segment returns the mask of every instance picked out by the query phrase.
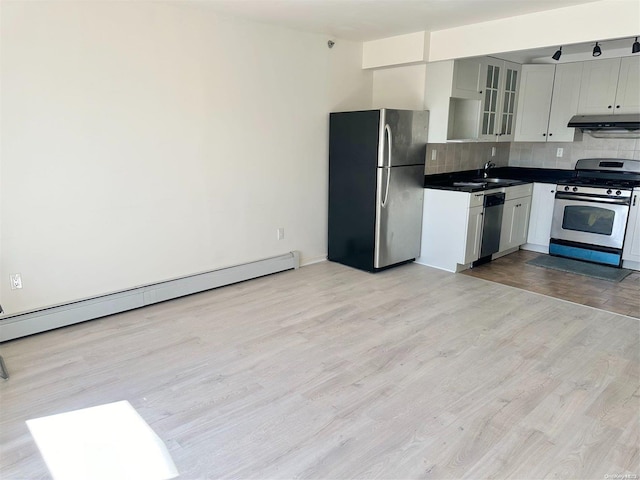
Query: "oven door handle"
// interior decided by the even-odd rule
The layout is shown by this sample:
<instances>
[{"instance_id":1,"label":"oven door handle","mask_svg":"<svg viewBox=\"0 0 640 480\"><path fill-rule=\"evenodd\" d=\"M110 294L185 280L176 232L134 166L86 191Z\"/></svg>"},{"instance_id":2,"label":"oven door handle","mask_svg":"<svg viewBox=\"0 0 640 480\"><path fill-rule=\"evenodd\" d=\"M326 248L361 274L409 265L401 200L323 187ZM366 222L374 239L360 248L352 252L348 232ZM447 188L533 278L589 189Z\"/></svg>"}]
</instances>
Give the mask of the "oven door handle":
<instances>
[{"instance_id":1,"label":"oven door handle","mask_svg":"<svg viewBox=\"0 0 640 480\"><path fill-rule=\"evenodd\" d=\"M562 199L576 201L595 203L603 203L621 205L630 205L630 199L628 198L619 199L613 198L603 197L585 196L577 194L570 194L561 192L557 192L555 196L556 199Z\"/></svg>"}]
</instances>

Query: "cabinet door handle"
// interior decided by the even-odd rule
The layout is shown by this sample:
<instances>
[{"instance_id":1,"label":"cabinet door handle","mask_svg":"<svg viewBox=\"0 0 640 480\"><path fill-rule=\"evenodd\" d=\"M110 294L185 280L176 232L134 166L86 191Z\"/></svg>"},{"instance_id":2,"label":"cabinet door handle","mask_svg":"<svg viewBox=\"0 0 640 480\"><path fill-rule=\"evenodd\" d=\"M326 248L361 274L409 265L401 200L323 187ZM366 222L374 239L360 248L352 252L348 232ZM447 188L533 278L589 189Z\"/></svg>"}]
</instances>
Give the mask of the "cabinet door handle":
<instances>
[{"instance_id":1,"label":"cabinet door handle","mask_svg":"<svg viewBox=\"0 0 640 480\"><path fill-rule=\"evenodd\" d=\"M612 105L610 105L606 108L611 109L612 107Z\"/></svg>"},{"instance_id":2,"label":"cabinet door handle","mask_svg":"<svg viewBox=\"0 0 640 480\"><path fill-rule=\"evenodd\" d=\"M550 133L549 132L549 136L552 136L554 134Z\"/></svg>"},{"instance_id":3,"label":"cabinet door handle","mask_svg":"<svg viewBox=\"0 0 640 480\"><path fill-rule=\"evenodd\" d=\"M541 134L544 136L546 136L546 133Z\"/></svg>"},{"instance_id":4,"label":"cabinet door handle","mask_svg":"<svg viewBox=\"0 0 640 480\"><path fill-rule=\"evenodd\" d=\"M551 190L550 193L555 193L555 190Z\"/></svg>"},{"instance_id":5,"label":"cabinet door handle","mask_svg":"<svg viewBox=\"0 0 640 480\"><path fill-rule=\"evenodd\" d=\"M634 195L633 200L633 201L632 205L634 206L636 205L637 195Z\"/></svg>"},{"instance_id":6,"label":"cabinet door handle","mask_svg":"<svg viewBox=\"0 0 640 480\"><path fill-rule=\"evenodd\" d=\"M620 105L617 105L616 108L619 109L620 107Z\"/></svg>"}]
</instances>

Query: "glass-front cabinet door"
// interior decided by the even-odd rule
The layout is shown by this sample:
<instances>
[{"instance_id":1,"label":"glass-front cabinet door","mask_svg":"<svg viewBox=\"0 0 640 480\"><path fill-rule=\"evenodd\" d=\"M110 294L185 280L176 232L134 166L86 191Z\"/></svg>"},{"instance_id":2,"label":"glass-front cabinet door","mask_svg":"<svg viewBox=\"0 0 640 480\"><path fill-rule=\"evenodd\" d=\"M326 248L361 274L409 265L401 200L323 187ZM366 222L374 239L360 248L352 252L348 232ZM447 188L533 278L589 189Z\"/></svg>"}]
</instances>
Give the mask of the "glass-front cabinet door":
<instances>
[{"instance_id":1,"label":"glass-front cabinet door","mask_svg":"<svg viewBox=\"0 0 640 480\"><path fill-rule=\"evenodd\" d=\"M500 83L501 65L487 62L485 80L485 86L483 94L483 103L481 129L481 137L488 140L493 140L493 136L495 135L497 119Z\"/></svg>"},{"instance_id":2,"label":"glass-front cabinet door","mask_svg":"<svg viewBox=\"0 0 640 480\"><path fill-rule=\"evenodd\" d=\"M480 139L488 141L512 141L515 128L515 118L520 72L520 65L514 63L488 58L484 72L484 89L483 93L481 117Z\"/></svg>"},{"instance_id":3,"label":"glass-front cabinet door","mask_svg":"<svg viewBox=\"0 0 640 480\"><path fill-rule=\"evenodd\" d=\"M510 141L513 139L514 127L515 110L517 95L517 90L519 71L515 69L505 66L505 85L502 100L502 104L498 137L504 137L499 139L499 141Z\"/></svg>"}]
</instances>

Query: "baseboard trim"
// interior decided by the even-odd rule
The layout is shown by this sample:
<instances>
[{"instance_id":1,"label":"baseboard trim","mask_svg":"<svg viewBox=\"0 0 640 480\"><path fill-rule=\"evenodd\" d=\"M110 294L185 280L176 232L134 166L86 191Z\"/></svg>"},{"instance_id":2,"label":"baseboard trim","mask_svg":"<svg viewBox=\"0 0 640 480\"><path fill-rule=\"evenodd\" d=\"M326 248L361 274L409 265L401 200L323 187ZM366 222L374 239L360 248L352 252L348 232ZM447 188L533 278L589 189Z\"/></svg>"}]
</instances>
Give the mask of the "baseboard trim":
<instances>
[{"instance_id":1,"label":"baseboard trim","mask_svg":"<svg viewBox=\"0 0 640 480\"><path fill-rule=\"evenodd\" d=\"M640 262L639 262L628 260L623 259L622 263L622 267L625 268L638 271L640 270Z\"/></svg>"},{"instance_id":2,"label":"baseboard trim","mask_svg":"<svg viewBox=\"0 0 640 480\"><path fill-rule=\"evenodd\" d=\"M549 246L547 246L527 243L523 245L522 244L521 249L535 252L548 254L549 252Z\"/></svg>"},{"instance_id":3,"label":"baseboard trim","mask_svg":"<svg viewBox=\"0 0 640 480\"><path fill-rule=\"evenodd\" d=\"M301 262L300 266L308 266L314 264L321 263L327 261L327 257L325 254L324 256L318 257L314 257L306 259L302 262Z\"/></svg>"},{"instance_id":4,"label":"baseboard trim","mask_svg":"<svg viewBox=\"0 0 640 480\"><path fill-rule=\"evenodd\" d=\"M0 342L6 341L126 311L235 283L283 271L300 268L300 252L294 251L286 254L235 266L188 276L132 289L39 310L4 317L0 318Z\"/></svg>"}]
</instances>

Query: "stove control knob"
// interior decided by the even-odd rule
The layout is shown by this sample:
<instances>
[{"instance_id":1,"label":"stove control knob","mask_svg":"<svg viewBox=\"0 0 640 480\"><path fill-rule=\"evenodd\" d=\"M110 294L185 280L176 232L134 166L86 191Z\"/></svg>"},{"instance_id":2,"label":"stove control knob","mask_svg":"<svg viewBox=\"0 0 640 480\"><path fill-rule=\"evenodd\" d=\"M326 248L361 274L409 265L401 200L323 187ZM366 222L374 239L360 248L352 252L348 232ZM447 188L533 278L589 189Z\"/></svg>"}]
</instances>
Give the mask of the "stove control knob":
<instances>
[{"instance_id":1,"label":"stove control knob","mask_svg":"<svg viewBox=\"0 0 640 480\"><path fill-rule=\"evenodd\" d=\"M578 187L573 187L573 192L577 192L578 191Z\"/></svg>"},{"instance_id":2,"label":"stove control knob","mask_svg":"<svg viewBox=\"0 0 640 480\"><path fill-rule=\"evenodd\" d=\"M569 186L565 186L564 189L565 191L569 191L570 189L570 187Z\"/></svg>"},{"instance_id":3,"label":"stove control knob","mask_svg":"<svg viewBox=\"0 0 640 480\"><path fill-rule=\"evenodd\" d=\"M616 192L617 197L618 196L621 195L622 192L619 190L617 191Z\"/></svg>"},{"instance_id":4,"label":"stove control knob","mask_svg":"<svg viewBox=\"0 0 640 480\"><path fill-rule=\"evenodd\" d=\"M613 194L612 193L612 190L610 189L609 189L605 192L609 195Z\"/></svg>"}]
</instances>

